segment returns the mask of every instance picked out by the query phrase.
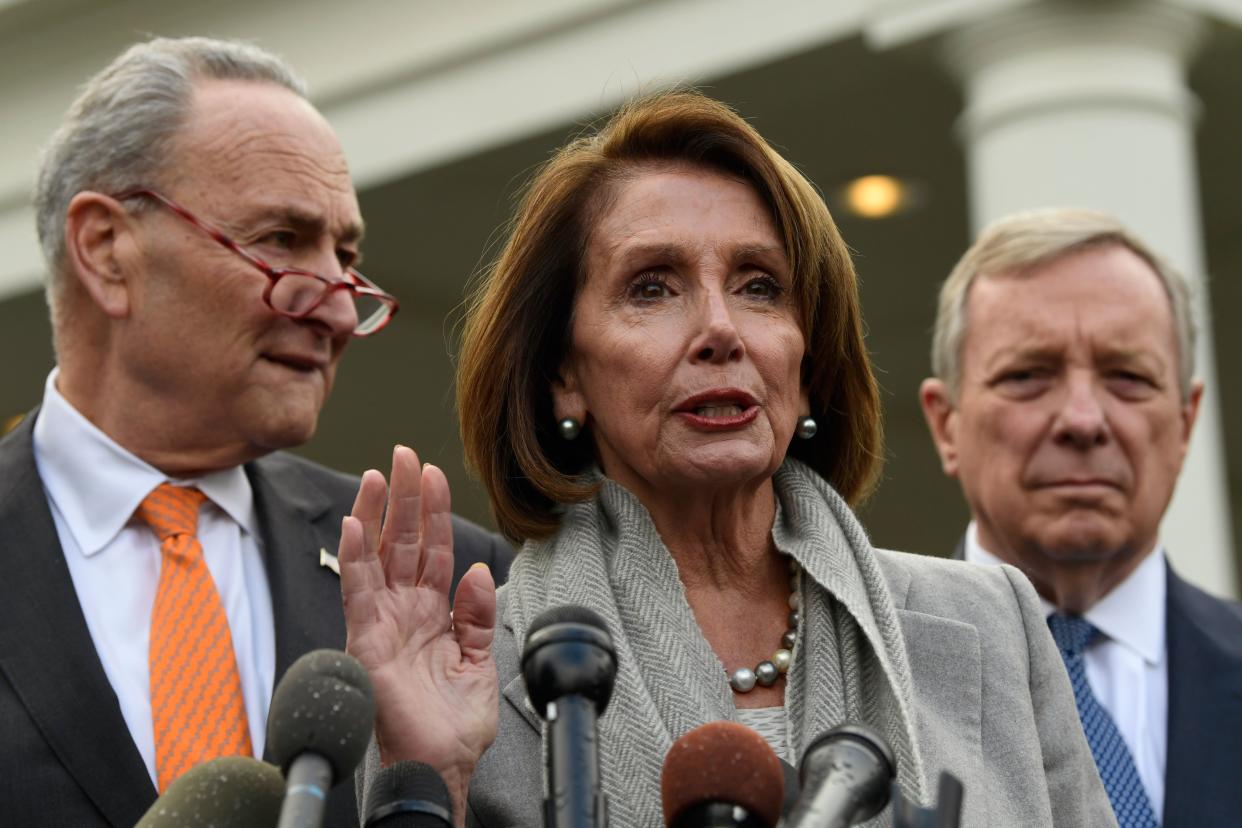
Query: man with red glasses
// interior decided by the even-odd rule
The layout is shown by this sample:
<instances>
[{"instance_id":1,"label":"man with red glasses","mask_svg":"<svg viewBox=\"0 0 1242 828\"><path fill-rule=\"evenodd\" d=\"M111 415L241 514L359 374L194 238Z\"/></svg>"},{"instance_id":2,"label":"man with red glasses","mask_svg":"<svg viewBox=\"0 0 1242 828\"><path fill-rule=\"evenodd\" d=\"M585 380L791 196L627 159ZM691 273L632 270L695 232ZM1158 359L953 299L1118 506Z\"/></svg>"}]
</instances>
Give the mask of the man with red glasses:
<instances>
[{"instance_id":1,"label":"man with red glasses","mask_svg":"<svg viewBox=\"0 0 1242 828\"><path fill-rule=\"evenodd\" d=\"M194 764L222 755L263 755L271 691L294 659L317 647L345 647L340 585L331 563L358 481L278 451L310 439L345 345L383 328L398 303L355 270L363 226L343 152L330 126L305 98L302 82L277 58L247 45L193 38L137 44L89 81L45 151L35 193L39 235L49 267L47 290L57 356L40 408L0 444L0 779L0 811L6 823L130 827L174 778ZM454 517L457 575L479 560L503 578L511 554L501 538ZM330 794L327 825L355 825L352 779Z\"/></svg>"}]
</instances>

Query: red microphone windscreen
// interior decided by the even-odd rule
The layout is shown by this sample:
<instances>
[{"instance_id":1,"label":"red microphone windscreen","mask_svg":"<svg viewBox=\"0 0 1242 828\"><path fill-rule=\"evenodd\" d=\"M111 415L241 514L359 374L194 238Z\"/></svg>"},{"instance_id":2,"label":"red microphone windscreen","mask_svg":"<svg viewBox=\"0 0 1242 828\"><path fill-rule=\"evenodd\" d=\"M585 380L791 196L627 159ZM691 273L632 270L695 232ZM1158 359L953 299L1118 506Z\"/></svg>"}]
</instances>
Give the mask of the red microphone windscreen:
<instances>
[{"instance_id":1,"label":"red microphone windscreen","mask_svg":"<svg viewBox=\"0 0 1242 828\"><path fill-rule=\"evenodd\" d=\"M780 819L784 790L784 776L779 759L761 735L744 725L726 721L706 723L686 733L673 744L666 757L661 774L661 787L665 824L670 826L685 809L704 802L723 802L741 806L772 827Z\"/></svg>"}]
</instances>

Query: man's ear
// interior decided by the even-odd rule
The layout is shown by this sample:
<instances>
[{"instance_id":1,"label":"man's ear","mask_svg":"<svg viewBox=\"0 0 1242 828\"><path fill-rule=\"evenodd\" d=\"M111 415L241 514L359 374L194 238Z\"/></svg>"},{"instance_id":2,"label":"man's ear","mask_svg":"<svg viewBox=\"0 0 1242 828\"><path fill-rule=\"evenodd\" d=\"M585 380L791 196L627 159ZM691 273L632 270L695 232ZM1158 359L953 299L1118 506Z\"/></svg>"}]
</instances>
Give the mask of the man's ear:
<instances>
[{"instance_id":1,"label":"man's ear","mask_svg":"<svg viewBox=\"0 0 1242 828\"><path fill-rule=\"evenodd\" d=\"M81 284L96 306L109 318L124 318L130 313L130 286L127 261L132 252L130 245L131 228L129 216L118 201L99 193L84 191L74 196L66 210L65 233L65 265L69 276Z\"/></svg>"},{"instance_id":2,"label":"man's ear","mask_svg":"<svg viewBox=\"0 0 1242 828\"><path fill-rule=\"evenodd\" d=\"M1201 379L1195 379L1192 384L1189 395L1182 407L1182 453L1183 459L1188 448L1191 436L1200 408L1205 386Z\"/></svg>"},{"instance_id":3,"label":"man's ear","mask_svg":"<svg viewBox=\"0 0 1242 828\"><path fill-rule=\"evenodd\" d=\"M586 401L582 394L572 359L567 358L559 370L557 378L552 382L552 392L555 416L558 422L566 418L573 418L580 424L585 424L587 413Z\"/></svg>"},{"instance_id":4,"label":"man's ear","mask_svg":"<svg viewBox=\"0 0 1242 828\"><path fill-rule=\"evenodd\" d=\"M959 466L957 446L958 442L957 430L959 419L946 384L938 378L928 378L920 385L919 400L935 446L940 457L944 474L951 477L957 476Z\"/></svg>"}]
</instances>

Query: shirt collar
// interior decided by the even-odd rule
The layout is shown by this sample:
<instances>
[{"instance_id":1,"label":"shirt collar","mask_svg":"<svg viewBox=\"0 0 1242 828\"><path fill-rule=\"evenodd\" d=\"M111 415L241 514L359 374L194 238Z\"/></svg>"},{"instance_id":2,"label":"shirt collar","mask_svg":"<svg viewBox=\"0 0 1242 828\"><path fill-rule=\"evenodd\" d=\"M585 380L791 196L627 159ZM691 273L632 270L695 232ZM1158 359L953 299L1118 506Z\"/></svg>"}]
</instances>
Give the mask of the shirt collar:
<instances>
[{"instance_id":1,"label":"shirt collar","mask_svg":"<svg viewBox=\"0 0 1242 828\"><path fill-rule=\"evenodd\" d=\"M1165 554L1162 545L1158 544L1129 576L1105 595L1085 613L1084 617L1107 637L1139 655L1149 666L1157 666L1162 662L1165 650L1164 612L1167 584ZM1000 564L1005 562L979 545L977 524L972 520L966 531L965 559L974 563ZM1057 607L1040 596L1046 616L1057 611Z\"/></svg>"},{"instance_id":2,"label":"shirt collar","mask_svg":"<svg viewBox=\"0 0 1242 828\"><path fill-rule=\"evenodd\" d=\"M197 487L245 531L257 537L253 499L248 478L240 465L191 479L173 479L126 450L77 411L56 389L57 369L53 369L46 382L43 400L32 432L36 465L47 492L84 555L93 556L109 544L125 526L148 493L163 482Z\"/></svg>"}]
</instances>

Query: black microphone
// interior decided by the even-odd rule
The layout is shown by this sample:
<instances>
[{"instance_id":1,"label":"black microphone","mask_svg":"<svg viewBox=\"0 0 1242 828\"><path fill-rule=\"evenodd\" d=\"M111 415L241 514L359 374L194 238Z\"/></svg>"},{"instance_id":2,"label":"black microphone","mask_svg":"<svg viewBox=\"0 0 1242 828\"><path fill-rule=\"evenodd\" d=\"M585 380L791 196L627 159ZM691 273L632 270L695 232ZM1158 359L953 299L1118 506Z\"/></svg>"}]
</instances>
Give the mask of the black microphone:
<instances>
[{"instance_id":1,"label":"black microphone","mask_svg":"<svg viewBox=\"0 0 1242 828\"><path fill-rule=\"evenodd\" d=\"M891 751L881 737L868 729L857 725L842 725L831 730L817 738L806 751L800 767L802 795L787 823L791 828L845 828L867 820L878 814L888 804L891 783L896 773L896 765Z\"/></svg>"},{"instance_id":2,"label":"black microphone","mask_svg":"<svg viewBox=\"0 0 1242 828\"><path fill-rule=\"evenodd\" d=\"M421 762L403 761L382 769L373 781L366 797L364 827L369 828L449 828L453 825L450 795L444 781L435 769Z\"/></svg>"},{"instance_id":3,"label":"black microphone","mask_svg":"<svg viewBox=\"0 0 1242 828\"><path fill-rule=\"evenodd\" d=\"M784 773L781 761L760 734L740 723L715 721L697 727L682 735L668 750L661 774L661 790L665 824L669 828L773 828L780 818L784 793Z\"/></svg>"},{"instance_id":4,"label":"black microphone","mask_svg":"<svg viewBox=\"0 0 1242 828\"><path fill-rule=\"evenodd\" d=\"M528 695L534 709L547 723L547 794L544 805L545 828L600 828L607 825L606 804L602 793L599 766L597 719L604 711L611 696L617 669L617 658L605 622L595 612L580 606L559 606L544 611L532 623L527 633L522 658L522 671Z\"/></svg>"},{"instance_id":5,"label":"black microphone","mask_svg":"<svg viewBox=\"0 0 1242 828\"><path fill-rule=\"evenodd\" d=\"M334 784L352 773L366 751L372 731L375 713L372 686L364 668L352 657L341 651L325 649L310 652L298 659L285 674L274 691L268 722L268 747L271 755L283 768L287 783L277 828L316 828L321 825L327 792Z\"/></svg>"},{"instance_id":6,"label":"black microphone","mask_svg":"<svg viewBox=\"0 0 1242 828\"><path fill-rule=\"evenodd\" d=\"M284 782L278 768L250 757L233 756L219 758L196 765L177 778L151 806L134 828L271 828L277 819L284 790Z\"/></svg>"}]
</instances>

